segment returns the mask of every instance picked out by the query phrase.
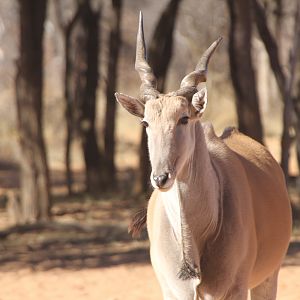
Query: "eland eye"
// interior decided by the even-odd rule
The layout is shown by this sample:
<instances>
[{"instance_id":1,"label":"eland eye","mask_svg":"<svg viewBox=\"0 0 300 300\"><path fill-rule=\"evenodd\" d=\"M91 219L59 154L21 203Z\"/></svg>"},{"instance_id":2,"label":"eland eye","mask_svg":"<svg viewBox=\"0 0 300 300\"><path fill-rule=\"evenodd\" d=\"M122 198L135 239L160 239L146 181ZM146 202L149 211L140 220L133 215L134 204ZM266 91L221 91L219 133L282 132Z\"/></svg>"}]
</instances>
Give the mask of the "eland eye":
<instances>
[{"instance_id":1,"label":"eland eye","mask_svg":"<svg viewBox=\"0 0 300 300\"><path fill-rule=\"evenodd\" d=\"M186 117L182 117L179 121L178 124L185 125L188 123L189 119L189 117L185 116Z\"/></svg>"},{"instance_id":2,"label":"eland eye","mask_svg":"<svg viewBox=\"0 0 300 300\"><path fill-rule=\"evenodd\" d=\"M147 123L144 119L143 121L142 119L141 124L146 128L149 126L148 121Z\"/></svg>"}]
</instances>

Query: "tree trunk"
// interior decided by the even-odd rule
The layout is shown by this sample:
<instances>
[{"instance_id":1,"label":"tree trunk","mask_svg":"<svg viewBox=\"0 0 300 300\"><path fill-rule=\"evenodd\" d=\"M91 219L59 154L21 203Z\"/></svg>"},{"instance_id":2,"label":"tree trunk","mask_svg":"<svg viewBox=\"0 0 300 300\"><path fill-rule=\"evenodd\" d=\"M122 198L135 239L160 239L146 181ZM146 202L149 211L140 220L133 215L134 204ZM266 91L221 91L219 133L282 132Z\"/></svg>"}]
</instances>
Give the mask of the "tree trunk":
<instances>
[{"instance_id":1,"label":"tree trunk","mask_svg":"<svg viewBox=\"0 0 300 300\"><path fill-rule=\"evenodd\" d=\"M158 83L157 89L161 92L164 91L166 76L170 61L172 56L173 42L173 34L178 10L181 0L171 0L163 12L159 20L154 32L149 49L149 63L157 79ZM150 186L150 177L151 169L147 145L147 137L144 127L142 130L140 145L140 151L139 170L137 182L135 189L135 193L145 193L149 192Z\"/></svg>"},{"instance_id":2,"label":"tree trunk","mask_svg":"<svg viewBox=\"0 0 300 300\"><path fill-rule=\"evenodd\" d=\"M65 70L64 79L64 86L65 108L66 129L65 152L65 157L66 179L68 194L71 195L72 193L72 189L73 179L71 163L71 148L74 135L74 116L72 102L73 104L72 97L75 95L72 95L72 91L74 91L74 78L72 75L72 61L71 59L73 50L70 44L70 40L73 29L79 17L80 13L80 7L78 6L75 14L69 23L64 27L61 20L61 27L63 35L64 41ZM57 1L55 5L58 6Z\"/></svg>"},{"instance_id":3,"label":"tree trunk","mask_svg":"<svg viewBox=\"0 0 300 300\"><path fill-rule=\"evenodd\" d=\"M296 109L295 110L297 115L296 126L296 148L297 158L298 168L298 172L300 172L300 78L298 81L297 87L297 91L294 102L295 104ZM299 73L300 71L300 66L299 68Z\"/></svg>"},{"instance_id":4,"label":"tree trunk","mask_svg":"<svg viewBox=\"0 0 300 300\"><path fill-rule=\"evenodd\" d=\"M255 20L259 34L263 42L269 57L271 67L273 72L282 97L284 99L286 80L285 75L281 67L279 54L279 50L278 45L272 35L268 27L267 22L266 16L263 7L256 0L252 0L255 14Z\"/></svg>"},{"instance_id":5,"label":"tree trunk","mask_svg":"<svg viewBox=\"0 0 300 300\"><path fill-rule=\"evenodd\" d=\"M64 86L65 108L66 129L65 152L66 181L67 185L68 193L70 196L72 193L72 187L73 179L71 165L71 148L74 131L74 119L72 111L72 91L74 88L74 82L71 80L73 79L71 75L72 73L71 66L72 66L70 57L72 49L70 46L70 36L72 32L72 28L71 24L74 24L74 22L71 22L64 32L64 42L65 50L64 48L65 58L65 63Z\"/></svg>"},{"instance_id":6,"label":"tree trunk","mask_svg":"<svg viewBox=\"0 0 300 300\"><path fill-rule=\"evenodd\" d=\"M288 72L288 76L286 76L280 63L279 51L277 42L273 37L267 23L267 21L264 9L260 3L256 0L252 0L255 12L255 19L258 31L267 51L269 58L271 67L276 79L284 106L283 115L283 130L281 140L281 166L285 175L286 179L288 179L289 167L290 145L291 146L293 138L290 133L292 125L292 119L293 111L298 112L295 108L292 99L292 90L294 82L296 64L297 60L296 56L300 46L299 44L300 28L299 22L300 16L300 4L297 5L297 9L295 14L294 29L295 36L294 36L292 48L290 52L290 58ZM296 118L300 118L299 114Z\"/></svg>"},{"instance_id":7,"label":"tree trunk","mask_svg":"<svg viewBox=\"0 0 300 300\"><path fill-rule=\"evenodd\" d=\"M54 3L55 13L57 20L58 25L62 34L63 39L64 43L64 57L65 61L64 82L65 113L66 127L65 152L65 162L66 180L68 195L70 195L74 192L72 190L73 178L71 162L71 157L72 143L74 138L76 134L75 117L76 112L75 101L76 96L75 92L76 88L76 75L74 71L74 60L76 56L76 33L74 34L75 38L72 39L73 31L81 16L81 10L82 6L79 2L77 5L76 11L70 20L66 23L63 18L63 14L62 1L56 0Z\"/></svg>"},{"instance_id":8,"label":"tree trunk","mask_svg":"<svg viewBox=\"0 0 300 300\"><path fill-rule=\"evenodd\" d=\"M285 175L286 179L288 179L289 173L289 166L290 148L293 140L293 136L291 135L292 121L293 112L297 112L292 101L292 91L295 79L296 68L297 60L297 56L299 52L300 48L300 4L298 1L294 21L294 35L293 44L289 54L289 75L288 80L285 80L286 84L285 89L284 108L283 115L283 130L281 140L281 166ZM297 117L299 120L300 116L298 113Z\"/></svg>"},{"instance_id":9,"label":"tree trunk","mask_svg":"<svg viewBox=\"0 0 300 300\"><path fill-rule=\"evenodd\" d=\"M277 38L278 43L277 41L279 51L280 51L282 42L282 32L283 14L283 0L275 0L276 5L274 13L275 15L275 34ZM279 53L280 57L282 56Z\"/></svg>"},{"instance_id":10,"label":"tree trunk","mask_svg":"<svg viewBox=\"0 0 300 300\"><path fill-rule=\"evenodd\" d=\"M262 143L263 141L263 134L258 102L258 97L256 87L255 77L252 65L251 52L252 26L251 21L251 4L249 0L227 0L230 17L229 48L230 67L232 80L236 98L236 102L238 121L239 130Z\"/></svg>"},{"instance_id":11,"label":"tree trunk","mask_svg":"<svg viewBox=\"0 0 300 300\"><path fill-rule=\"evenodd\" d=\"M98 146L95 127L96 105L96 93L98 81L98 72L99 32L98 28L99 12L93 12L89 0L78 0L77 12L74 17L65 29L65 53L66 59L65 88L66 108L67 130L66 149L65 156L67 173L71 174L70 165L70 156L71 142L75 134L79 137L82 147L85 165L86 185L86 190L91 193L97 193L103 185L103 181L100 167L101 165L101 153ZM69 184L71 179L69 178Z\"/></svg>"},{"instance_id":12,"label":"tree trunk","mask_svg":"<svg viewBox=\"0 0 300 300\"><path fill-rule=\"evenodd\" d=\"M98 82L99 46L99 28L98 24L99 20L99 12L94 12L91 7L89 0L82 1L81 13L82 13L81 27L81 38L78 39L77 47L81 57L78 59L77 66L79 69L77 87L78 94L76 94L79 109L78 113L79 121L79 133L82 145L86 171L86 182L87 192L96 193L105 188L105 178L101 170L101 165L102 161L101 157L101 153L97 143L97 139L95 126L96 108L96 94Z\"/></svg>"},{"instance_id":13,"label":"tree trunk","mask_svg":"<svg viewBox=\"0 0 300 300\"><path fill-rule=\"evenodd\" d=\"M296 121L296 146L297 156L298 168L298 172L300 172L300 49L298 49L297 58L298 62L296 72L297 79L296 88L295 97L293 100L296 116L297 116Z\"/></svg>"},{"instance_id":14,"label":"tree trunk","mask_svg":"<svg viewBox=\"0 0 300 300\"><path fill-rule=\"evenodd\" d=\"M19 135L21 150L21 199L23 222L30 223L49 219L51 200L50 202L49 176L45 145L43 134L42 98L43 80L43 50L42 46L47 0L30 0L32 1L19 0L20 18L20 55L17 64L16 89L16 98L18 118Z\"/></svg>"},{"instance_id":15,"label":"tree trunk","mask_svg":"<svg viewBox=\"0 0 300 300\"><path fill-rule=\"evenodd\" d=\"M108 60L107 84L106 87L106 104L105 127L105 154L104 152L106 166L105 171L110 186L114 186L115 182L116 175L115 166L115 139L116 105L116 101L114 95L116 89L118 60L119 56L120 42L121 38L120 37L121 32L120 31L121 14L122 6L122 0L112 0L112 17L110 21L109 51Z\"/></svg>"}]
</instances>

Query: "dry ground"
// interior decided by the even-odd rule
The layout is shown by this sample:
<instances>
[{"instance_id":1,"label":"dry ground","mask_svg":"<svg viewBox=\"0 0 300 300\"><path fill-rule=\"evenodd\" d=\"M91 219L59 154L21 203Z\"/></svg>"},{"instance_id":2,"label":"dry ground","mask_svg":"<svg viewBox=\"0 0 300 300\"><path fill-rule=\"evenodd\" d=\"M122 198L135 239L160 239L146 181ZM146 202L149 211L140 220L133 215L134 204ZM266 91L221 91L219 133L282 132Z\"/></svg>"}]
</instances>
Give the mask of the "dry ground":
<instances>
[{"instance_id":1,"label":"dry ground","mask_svg":"<svg viewBox=\"0 0 300 300\"><path fill-rule=\"evenodd\" d=\"M0 272L0 279L1 289L0 296L0 300L35 300L39 299L48 300L68 300L77 300L81 299L90 300L155 300L162 299L157 281L149 264L131 264L97 269L88 269L73 271L61 269L54 269L46 271L40 271L34 272L30 270L26 269L15 272ZM300 300L300 270L299 266L287 266L282 268L279 279L278 300Z\"/></svg>"},{"instance_id":2,"label":"dry ground","mask_svg":"<svg viewBox=\"0 0 300 300\"><path fill-rule=\"evenodd\" d=\"M4 210L0 210L0 218L3 222L0 234L0 300L50 300L54 299L91 300L154 300L161 299L159 287L149 263L148 243L145 231L139 240L133 240L126 232L127 223L136 207L141 205L126 199L122 200L98 201L91 199L67 202L60 200L53 207L54 218L53 222L30 227L17 227L7 230L3 229L3 224L7 222ZM282 268L279 281L279 299L290 300L300 300L300 237L295 233L288 255Z\"/></svg>"}]
</instances>

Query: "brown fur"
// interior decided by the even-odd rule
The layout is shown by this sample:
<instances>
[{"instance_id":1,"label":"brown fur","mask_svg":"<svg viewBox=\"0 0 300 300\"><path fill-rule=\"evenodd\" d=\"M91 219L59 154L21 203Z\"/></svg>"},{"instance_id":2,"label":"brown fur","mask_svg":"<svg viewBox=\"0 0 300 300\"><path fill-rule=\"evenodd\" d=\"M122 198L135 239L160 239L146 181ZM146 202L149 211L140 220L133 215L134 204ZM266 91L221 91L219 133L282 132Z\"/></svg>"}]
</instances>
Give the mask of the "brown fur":
<instances>
[{"instance_id":1,"label":"brown fur","mask_svg":"<svg viewBox=\"0 0 300 300\"><path fill-rule=\"evenodd\" d=\"M146 226L147 218L147 208L145 207L137 211L132 218L132 219L128 227L128 233L130 234L135 238L140 236L142 229Z\"/></svg>"},{"instance_id":2,"label":"brown fur","mask_svg":"<svg viewBox=\"0 0 300 300\"><path fill-rule=\"evenodd\" d=\"M200 119L207 105L207 94L206 87L197 89L199 83L206 81L208 62L221 39L213 43L204 54L197 65L196 70L185 76L181 83L179 91L167 94L148 93L155 90L155 79L151 69L145 59L145 49L142 26L142 19L140 16L137 50L136 68L143 82L141 89L145 103L126 95L116 93L116 97L120 104L131 113L140 117L147 126L148 145L152 171L150 178L154 189L148 207L141 210L135 215L129 227L129 231L136 235L140 233L146 221L150 242L150 252L151 262L161 287L164 299L173 300L246 300L251 288L251 300L275 300L278 271L287 249L291 233L291 210L284 178L280 167L265 147L232 128L226 129L221 137L216 136L212 125L200 123ZM162 176L166 179L162 182L158 181Z\"/></svg>"}]
</instances>

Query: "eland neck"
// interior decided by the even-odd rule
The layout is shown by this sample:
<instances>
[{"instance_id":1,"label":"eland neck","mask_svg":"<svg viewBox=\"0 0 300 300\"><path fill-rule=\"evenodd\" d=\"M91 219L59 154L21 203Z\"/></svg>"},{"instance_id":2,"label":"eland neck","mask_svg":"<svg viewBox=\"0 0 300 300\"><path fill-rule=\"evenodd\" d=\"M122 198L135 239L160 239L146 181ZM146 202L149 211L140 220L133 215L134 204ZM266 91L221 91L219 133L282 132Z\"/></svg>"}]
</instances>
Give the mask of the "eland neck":
<instances>
[{"instance_id":1,"label":"eland neck","mask_svg":"<svg viewBox=\"0 0 300 300\"><path fill-rule=\"evenodd\" d=\"M221 188L216 170L213 165L208 150L203 129L200 122L196 122L190 126L194 136L192 148L193 148L192 154L188 159L178 174L173 189L169 192L178 194L173 200L179 214L175 217L180 220L181 229L180 237L184 246L184 239L192 239L192 241L185 241L190 246L192 244L197 247L197 252L201 254L207 240L217 234L219 210L220 192ZM166 207L167 210L171 207ZM174 215L174 209L172 213Z\"/></svg>"}]
</instances>

